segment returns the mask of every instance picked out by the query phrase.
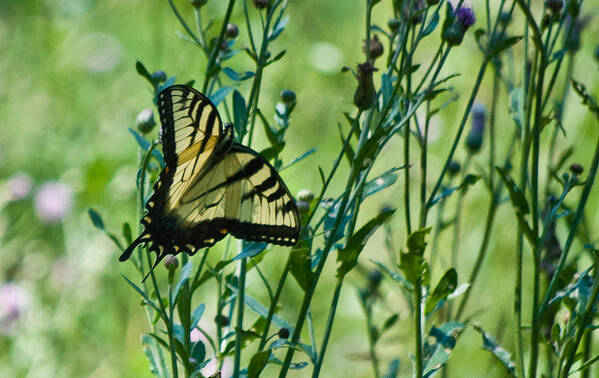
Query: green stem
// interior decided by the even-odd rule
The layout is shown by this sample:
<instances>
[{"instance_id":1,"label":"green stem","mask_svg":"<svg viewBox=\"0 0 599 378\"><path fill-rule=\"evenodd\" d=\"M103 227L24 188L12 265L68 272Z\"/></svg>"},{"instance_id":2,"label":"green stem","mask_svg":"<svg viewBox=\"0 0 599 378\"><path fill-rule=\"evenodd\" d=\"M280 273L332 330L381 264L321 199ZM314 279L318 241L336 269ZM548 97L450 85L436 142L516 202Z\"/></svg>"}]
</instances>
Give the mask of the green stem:
<instances>
[{"instance_id":1,"label":"green stem","mask_svg":"<svg viewBox=\"0 0 599 378\"><path fill-rule=\"evenodd\" d=\"M485 56L480 68L472 91L454 140L441 172L427 202L427 210L425 214L425 220L432 202L435 198L451 162L460 140L468 118L471 109L483 79L489 60L487 56Z\"/></svg>"},{"instance_id":2,"label":"green stem","mask_svg":"<svg viewBox=\"0 0 599 378\"><path fill-rule=\"evenodd\" d=\"M215 75L214 68L220 49L227 27L235 2L235 0L229 0L229 2L221 28L219 35L216 40L215 44L212 48L206 68L206 75L204 79L203 87L202 92L206 94L211 77Z\"/></svg>"},{"instance_id":3,"label":"green stem","mask_svg":"<svg viewBox=\"0 0 599 378\"><path fill-rule=\"evenodd\" d=\"M269 307L269 311L265 320L265 325L258 349L258 351L262 351L267 343L268 335L273 316L276 309L276 306L279 300L288 274L290 270L291 264L291 255L288 258L274 295Z\"/></svg>"},{"instance_id":4,"label":"green stem","mask_svg":"<svg viewBox=\"0 0 599 378\"><path fill-rule=\"evenodd\" d=\"M328 343L333 323L335 316L339 298L343 282L343 276L337 280L337 281L328 318L326 325L325 332L322 344L312 376L314 378L319 376L320 371Z\"/></svg>"},{"instance_id":5,"label":"green stem","mask_svg":"<svg viewBox=\"0 0 599 378\"><path fill-rule=\"evenodd\" d=\"M234 368L233 377L239 377L241 357L242 341L243 319L244 307L245 282L247 270L247 258L242 258L240 262L240 267L237 298L238 300L237 316L235 333L236 337L235 342Z\"/></svg>"},{"instance_id":6,"label":"green stem","mask_svg":"<svg viewBox=\"0 0 599 378\"><path fill-rule=\"evenodd\" d=\"M567 378L575 358L577 355L577 351L581 340L588 327L592 324L592 320L596 313L592 310L596 303L595 299L599 294L599 274L597 271L597 265L595 265L592 290L585 308L577 328L574 345L571 349L564 366L561 370L560 378Z\"/></svg>"},{"instance_id":7,"label":"green stem","mask_svg":"<svg viewBox=\"0 0 599 378\"><path fill-rule=\"evenodd\" d=\"M584 209L594 183L599 163L599 141L598 139L590 170L584 186L580 201L577 207L570 229L567 240L554 274L551 280L542 304L539 309L537 316L542 317L548 306L549 301L553 295L556 283L564 267L571 247L575 237L578 226L584 215Z\"/></svg>"},{"instance_id":8,"label":"green stem","mask_svg":"<svg viewBox=\"0 0 599 378\"><path fill-rule=\"evenodd\" d=\"M414 301L415 309L414 314L415 344L415 351L416 377L419 378L423 377L423 346L422 342L423 338L423 319L422 296L422 281L420 277L419 277L415 285L414 290Z\"/></svg>"}]
</instances>

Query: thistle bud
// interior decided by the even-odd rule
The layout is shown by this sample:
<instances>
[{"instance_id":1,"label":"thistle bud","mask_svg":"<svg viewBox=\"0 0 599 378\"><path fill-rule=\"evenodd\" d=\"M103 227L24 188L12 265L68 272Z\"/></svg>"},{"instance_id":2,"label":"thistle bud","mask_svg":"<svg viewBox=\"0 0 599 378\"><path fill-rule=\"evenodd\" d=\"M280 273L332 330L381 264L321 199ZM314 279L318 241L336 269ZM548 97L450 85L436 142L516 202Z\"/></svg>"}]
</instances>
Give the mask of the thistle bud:
<instances>
[{"instance_id":1,"label":"thistle bud","mask_svg":"<svg viewBox=\"0 0 599 378\"><path fill-rule=\"evenodd\" d=\"M379 285L383 278L382 273L378 270L371 270L368 274L368 281L369 285L372 289L376 289Z\"/></svg>"},{"instance_id":2,"label":"thistle bud","mask_svg":"<svg viewBox=\"0 0 599 378\"><path fill-rule=\"evenodd\" d=\"M206 4L208 0L190 0L190 3L196 8L200 8Z\"/></svg>"},{"instance_id":3,"label":"thistle bud","mask_svg":"<svg viewBox=\"0 0 599 378\"><path fill-rule=\"evenodd\" d=\"M256 8L261 9L262 9L266 8L270 6L270 0L252 0L252 1Z\"/></svg>"},{"instance_id":4,"label":"thistle bud","mask_svg":"<svg viewBox=\"0 0 599 378\"><path fill-rule=\"evenodd\" d=\"M574 163L570 165L570 172L576 176L578 176L582 174L584 170L584 169L581 165L577 163Z\"/></svg>"},{"instance_id":5,"label":"thistle bud","mask_svg":"<svg viewBox=\"0 0 599 378\"><path fill-rule=\"evenodd\" d=\"M299 200L300 201L296 201L296 207L298 211L300 218L300 219L304 219L308 214L310 209L310 205L308 202Z\"/></svg>"},{"instance_id":6,"label":"thistle bud","mask_svg":"<svg viewBox=\"0 0 599 378\"><path fill-rule=\"evenodd\" d=\"M164 259L163 265L170 271L176 270L179 265L178 259L173 255L169 254Z\"/></svg>"},{"instance_id":7,"label":"thistle bud","mask_svg":"<svg viewBox=\"0 0 599 378\"><path fill-rule=\"evenodd\" d=\"M296 103L296 94L291 90L283 90L280 95L281 99L281 101L287 106L289 106Z\"/></svg>"},{"instance_id":8,"label":"thistle bud","mask_svg":"<svg viewBox=\"0 0 599 378\"><path fill-rule=\"evenodd\" d=\"M137 128L141 133L146 134L152 131L152 130L156 124L153 113L152 109L148 108L141 111L137 116L135 122Z\"/></svg>"},{"instance_id":9,"label":"thistle bud","mask_svg":"<svg viewBox=\"0 0 599 378\"><path fill-rule=\"evenodd\" d=\"M466 146L469 152L473 154L478 152L482 146L483 140L483 135L486 119L486 110L483 104L474 104L472 111L472 127L467 137L466 142Z\"/></svg>"},{"instance_id":10,"label":"thistle bud","mask_svg":"<svg viewBox=\"0 0 599 378\"><path fill-rule=\"evenodd\" d=\"M230 323L230 321L228 317L221 314L219 314L215 316L214 320L216 324L220 327L225 327L229 325Z\"/></svg>"},{"instance_id":11,"label":"thistle bud","mask_svg":"<svg viewBox=\"0 0 599 378\"><path fill-rule=\"evenodd\" d=\"M303 189L299 191L297 197L299 201L304 201L308 203L310 203L313 201L314 197L314 193L308 189Z\"/></svg>"},{"instance_id":12,"label":"thistle bud","mask_svg":"<svg viewBox=\"0 0 599 378\"><path fill-rule=\"evenodd\" d=\"M546 8L550 10L553 14L557 14L562 10L564 5L563 0L545 0L544 4Z\"/></svg>"},{"instance_id":13,"label":"thistle bud","mask_svg":"<svg viewBox=\"0 0 599 378\"><path fill-rule=\"evenodd\" d=\"M453 160L449 163L447 171L449 177L453 177L457 175L460 171L461 170L461 166L460 163L454 160Z\"/></svg>"},{"instance_id":14,"label":"thistle bud","mask_svg":"<svg viewBox=\"0 0 599 378\"><path fill-rule=\"evenodd\" d=\"M383 55L384 51L383 45L382 44L378 38L376 34L370 39L370 43L364 42L363 48L363 52L367 55L367 48L369 49L370 61L374 61L379 57Z\"/></svg>"},{"instance_id":15,"label":"thistle bud","mask_svg":"<svg viewBox=\"0 0 599 378\"><path fill-rule=\"evenodd\" d=\"M356 76L358 83L353 99L356 106L361 110L366 110L370 108L375 104L376 96L376 92L373 81L373 73L376 69L370 61L359 65L358 67Z\"/></svg>"},{"instance_id":16,"label":"thistle bud","mask_svg":"<svg viewBox=\"0 0 599 378\"><path fill-rule=\"evenodd\" d=\"M279 338L281 339L285 339L289 338L290 334L290 330L287 328L281 328L278 333Z\"/></svg>"},{"instance_id":17,"label":"thistle bud","mask_svg":"<svg viewBox=\"0 0 599 378\"><path fill-rule=\"evenodd\" d=\"M226 28L225 37L231 39L237 37L239 32L237 25L236 25L233 23L228 23Z\"/></svg>"},{"instance_id":18,"label":"thistle bud","mask_svg":"<svg viewBox=\"0 0 599 378\"><path fill-rule=\"evenodd\" d=\"M453 12L452 18L445 21L442 33L442 39L451 46L456 46L461 44L466 31L471 26L475 23L476 19L474 13L471 8L465 7L461 7Z\"/></svg>"},{"instance_id":19,"label":"thistle bud","mask_svg":"<svg viewBox=\"0 0 599 378\"><path fill-rule=\"evenodd\" d=\"M150 76L152 83L157 84L159 84L167 80L167 74L163 71L159 70L152 73Z\"/></svg>"},{"instance_id":20,"label":"thistle bud","mask_svg":"<svg viewBox=\"0 0 599 378\"><path fill-rule=\"evenodd\" d=\"M499 17L499 23L503 26L507 26L510 22L511 20L510 13L506 11L502 11Z\"/></svg>"},{"instance_id":21,"label":"thistle bud","mask_svg":"<svg viewBox=\"0 0 599 378\"><path fill-rule=\"evenodd\" d=\"M398 31L401 24L401 21L396 18L392 18L388 20L387 25L390 30L395 33L396 32Z\"/></svg>"}]
</instances>

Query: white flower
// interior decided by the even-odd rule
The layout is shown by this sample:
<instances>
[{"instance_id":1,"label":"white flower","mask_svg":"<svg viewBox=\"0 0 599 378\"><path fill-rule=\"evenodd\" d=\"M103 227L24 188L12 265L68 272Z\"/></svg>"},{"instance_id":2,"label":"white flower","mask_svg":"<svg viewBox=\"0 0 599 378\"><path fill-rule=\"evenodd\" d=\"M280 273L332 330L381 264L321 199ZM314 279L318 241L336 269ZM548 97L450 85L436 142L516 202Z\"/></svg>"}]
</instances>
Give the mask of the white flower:
<instances>
[{"instance_id":1,"label":"white flower","mask_svg":"<svg viewBox=\"0 0 599 378\"><path fill-rule=\"evenodd\" d=\"M38 217L42 220L48 222L57 221L63 218L68 213L72 206L73 200L73 196L72 189L67 185L61 182L47 182L42 185L35 198L35 206Z\"/></svg>"}]
</instances>

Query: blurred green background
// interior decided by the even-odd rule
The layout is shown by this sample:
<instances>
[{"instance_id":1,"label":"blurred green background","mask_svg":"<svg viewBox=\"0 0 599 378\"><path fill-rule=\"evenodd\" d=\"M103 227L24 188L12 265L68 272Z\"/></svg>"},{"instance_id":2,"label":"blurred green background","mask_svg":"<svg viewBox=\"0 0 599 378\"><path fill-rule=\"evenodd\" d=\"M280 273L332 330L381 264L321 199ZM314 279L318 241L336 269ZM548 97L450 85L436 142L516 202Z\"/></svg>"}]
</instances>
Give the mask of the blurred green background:
<instances>
[{"instance_id":1,"label":"blurred green background","mask_svg":"<svg viewBox=\"0 0 599 378\"><path fill-rule=\"evenodd\" d=\"M91 205L103 215L107 228L118 234L124 221L137 226L135 186L138 147L127 128L133 128L137 113L152 106L151 87L134 71L135 60L141 60L150 71L163 70L181 82L202 82L206 61L200 50L178 36L183 32L166 1L68 0L1 0L0 5L0 333L0 377L150 376L139 338L148 327L138 296L122 279L120 272L136 280L132 266L118 263L119 250L90 224L86 211ZM274 46L288 51L282 60L266 69L259 105L270 118L281 89L293 89L299 99L281 158L287 162L315 146L317 153L281 174L293 193L304 188L319 192L318 166L328 169L340 146L337 122L343 122L343 112L353 110L354 77L339 70L345 65L353 67L362 60L364 4L359 1L290 1L288 27ZM476 313L475 320L512 350L511 318L514 269L514 218L510 206L502 206L483 274L471 301L469 313ZM357 271L345 287L322 376L370 377L364 318L357 301L356 288L364 285L364 277ZM470 32L462 46L453 52L443 74L462 73L452 84L461 98L433 119L430 172L438 172L453 136L481 58ZM383 339L379 352L385 365L393 358L400 357L402 376L410 376L412 342L408 310L393 282L384 282L380 322L392 312L400 313L400 324ZM467 330L460 340L452 358L452 376L503 376L503 372L480 347L480 336ZM596 140L596 124L573 95L569 97L565 118L568 139L560 138L558 150L575 145L573 160L587 166L590 156L584 142ZM485 207L489 197L481 186L469 193L458 271L461 283L468 277L483 229L479 209ZM583 81L595 95L599 77L593 55L599 26L593 19L584 30L573 76ZM330 259L327 276L321 282L312 308L319 340L323 331L334 280L335 259ZM401 209L401 189L398 184L370 199L363 216L373 215L384 203ZM498 125L501 157L514 129L507 110L507 96L503 90ZM288 282L280 314L293 323L301 296L295 282ZM288 250L277 247L267 254L261 265L270 279L277 280ZM372 239L360 261L370 269L369 258L387 261L381 232ZM401 139L390 142L384 161L377 162L376 173L401 163ZM216 21L208 35L214 35L224 13L225 1L211 1L203 10L206 24L211 17ZM214 316L214 292L208 287L196 301L207 303L206 328ZM402 216L396 216L391 225L397 250L405 244ZM418 58L427 63L437 49L438 31L419 52ZM257 276L249 276L248 292L259 299L267 298ZM390 7L384 3L375 10L375 22L385 29ZM590 200L587 216L591 228L597 225L597 192ZM240 53L229 63L240 70L253 69L247 56ZM245 44L241 3L233 13L233 21L241 26L238 44ZM192 10L187 0L174 1L186 19L192 22ZM449 255L441 248L437 274L449 266ZM489 84L484 86L477 100L488 105L491 93ZM258 150L268 144L259 132L254 146ZM345 177L332 185L331 194L340 193ZM594 10L599 1L586 1L582 12ZM450 235L442 235L441 245L449 245ZM244 93L250 91L246 83L239 88ZM217 261L220 252L212 252L211 259ZM465 151L458 151L458 159L464 159ZM269 366L264 375L277 371ZM512 25L514 35L522 33ZM476 3L477 14L484 14Z\"/></svg>"}]
</instances>

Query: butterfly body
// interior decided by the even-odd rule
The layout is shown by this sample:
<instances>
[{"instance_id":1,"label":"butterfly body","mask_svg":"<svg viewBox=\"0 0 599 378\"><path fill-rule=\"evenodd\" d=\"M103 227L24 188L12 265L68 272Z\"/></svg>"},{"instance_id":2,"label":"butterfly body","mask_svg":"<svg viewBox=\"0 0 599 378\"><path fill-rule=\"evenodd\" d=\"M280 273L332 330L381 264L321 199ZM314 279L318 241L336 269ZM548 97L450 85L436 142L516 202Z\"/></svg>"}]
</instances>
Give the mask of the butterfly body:
<instances>
[{"instance_id":1,"label":"butterfly body","mask_svg":"<svg viewBox=\"0 0 599 378\"><path fill-rule=\"evenodd\" d=\"M127 260L136 246L142 243L151 243L149 250L157 253L156 265L164 256L183 252L192 255L199 249L211 246L229 234L242 239L289 246L296 244L299 233L299 219L294 200L276 171L260 154L234 141L232 125L223 125L215 107L206 97L188 86L176 85L164 89L158 96L157 101L162 125L161 134L165 165L154 187L154 191L146 204L146 215L140 220L145 230L121 255L120 261Z\"/></svg>"}]
</instances>

